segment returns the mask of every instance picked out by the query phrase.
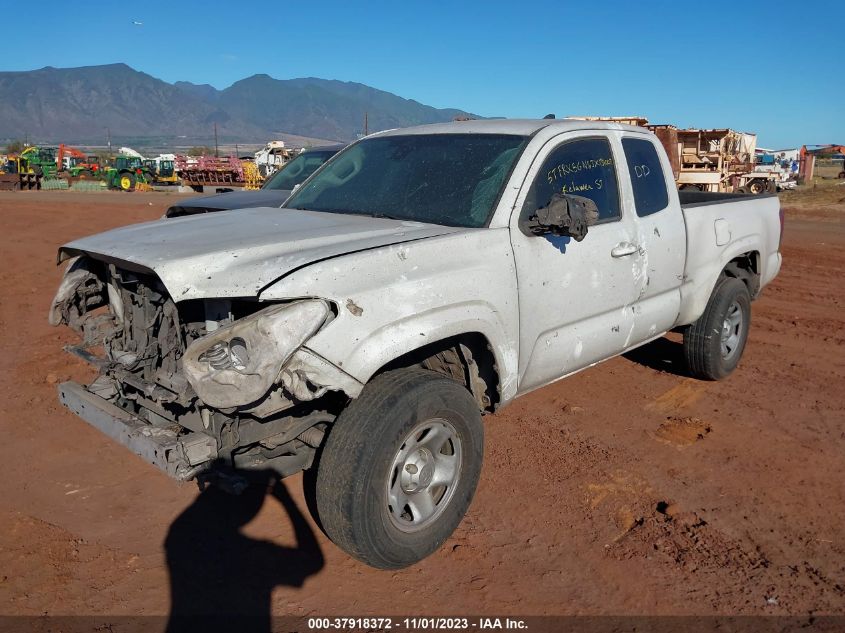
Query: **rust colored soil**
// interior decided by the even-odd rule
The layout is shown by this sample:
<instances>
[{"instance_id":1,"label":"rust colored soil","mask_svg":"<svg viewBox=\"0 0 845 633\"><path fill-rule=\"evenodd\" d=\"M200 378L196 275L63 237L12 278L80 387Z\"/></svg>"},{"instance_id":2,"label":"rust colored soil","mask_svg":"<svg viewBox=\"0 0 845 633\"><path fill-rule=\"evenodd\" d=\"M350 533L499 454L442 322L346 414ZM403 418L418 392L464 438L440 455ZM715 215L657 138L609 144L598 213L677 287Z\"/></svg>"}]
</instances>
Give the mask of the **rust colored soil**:
<instances>
[{"instance_id":1,"label":"rust colored soil","mask_svg":"<svg viewBox=\"0 0 845 633\"><path fill-rule=\"evenodd\" d=\"M281 493L261 499L199 495L195 484L176 484L57 405L56 382L91 377L91 369L61 351L72 334L47 326L47 309L61 274L54 261L57 246L70 239L128 223L156 219L176 197L159 194L21 193L0 193L0 326L3 332L0 365L3 493L0 497L0 612L8 614L167 614L171 606L171 579L178 599L220 595L222 585L234 609L258 608L254 597L267 592L274 613L298 615L473 614L845 614L845 305L845 205L832 197L829 205L802 206L799 194L789 197L782 273L754 305L749 345L737 372L723 383L698 382L682 375L677 334L529 395L486 421L486 461L479 489L467 518L439 552L411 569L395 572L374 571L347 557L323 536L308 515L299 476L285 482L294 504L280 504ZM297 546L292 522L301 510L317 540Z\"/></svg>"}]
</instances>

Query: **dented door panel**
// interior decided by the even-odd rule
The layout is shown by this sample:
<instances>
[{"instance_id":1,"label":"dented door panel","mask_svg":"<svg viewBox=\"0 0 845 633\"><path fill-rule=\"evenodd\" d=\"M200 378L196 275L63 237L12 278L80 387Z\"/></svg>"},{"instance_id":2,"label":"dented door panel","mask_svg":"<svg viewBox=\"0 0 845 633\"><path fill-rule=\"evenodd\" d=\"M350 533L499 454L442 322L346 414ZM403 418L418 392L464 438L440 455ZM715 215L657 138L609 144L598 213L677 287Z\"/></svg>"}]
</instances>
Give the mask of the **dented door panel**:
<instances>
[{"instance_id":1,"label":"dented door panel","mask_svg":"<svg viewBox=\"0 0 845 633\"><path fill-rule=\"evenodd\" d=\"M638 296L635 276L630 259L637 254L619 255L618 246L632 242L636 236L636 227L629 213L622 212L619 219L592 226L581 243L565 237L527 235L519 229L520 215L534 179L547 177L542 172L547 159L561 144L600 137L608 138L608 134L586 131L554 137L539 151L525 178L511 221L511 239L516 263L520 311L520 392L533 389L613 355L629 345L634 321L633 307ZM611 146L609 156L600 158L618 163L618 151ZM585 177L583 171L576 175Z\"/></svg>"}]
</instances>

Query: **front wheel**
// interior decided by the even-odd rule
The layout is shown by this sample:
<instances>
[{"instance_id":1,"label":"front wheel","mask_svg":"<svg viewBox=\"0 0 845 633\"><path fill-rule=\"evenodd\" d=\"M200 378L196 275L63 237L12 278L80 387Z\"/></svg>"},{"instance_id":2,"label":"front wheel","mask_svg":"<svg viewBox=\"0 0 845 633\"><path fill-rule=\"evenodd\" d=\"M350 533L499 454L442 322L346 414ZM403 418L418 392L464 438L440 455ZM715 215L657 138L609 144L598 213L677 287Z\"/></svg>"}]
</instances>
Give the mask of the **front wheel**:
<instances>
[{"instance_id":1,"label":"front wheel","mask_svg":"<svg viewBox=\"0 0 845 633\"><path fill-rule=\"evenodd\" d=\"M728 376L737 366L744 350L749 330L751 313L750 308L751 297L745 283L733 277L723 277L718 281L702 316L684 331L683 346L688 368L693 377L709 380L719 380Z\"/></svg>"},{"instance_id":2,"label":"front wheel","mask_svg":"<svg viewBox=\"0 0 845 633\"><path fill-rule=\"evenodd\" d=\"M465 387L447 377L423 369L404 369L385 373L372 381L337 419L324 446L318 468L315 495L319 519L325 532L339 547L368 565L384 569L402 568L417 562L436 551L456 528L468 509L479 478L483 455L483 429L480 412L474 399Z\"/></svg>"}]
</instances>

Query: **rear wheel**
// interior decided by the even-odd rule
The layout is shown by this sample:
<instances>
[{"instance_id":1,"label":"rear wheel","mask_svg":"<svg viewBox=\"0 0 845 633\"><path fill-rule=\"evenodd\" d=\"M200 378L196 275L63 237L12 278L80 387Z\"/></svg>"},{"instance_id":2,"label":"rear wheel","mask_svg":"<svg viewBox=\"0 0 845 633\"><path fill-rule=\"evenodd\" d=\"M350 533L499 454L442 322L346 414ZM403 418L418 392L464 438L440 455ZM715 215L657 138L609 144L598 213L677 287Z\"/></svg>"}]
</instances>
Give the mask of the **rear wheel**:
<instances>
[{"instance_id":1,"label":"rear wheel","mask_svg":"<svg viewBox=\"0 0 845 633\"><path fill-rule=\"evenodd\" d=\"M119 188L123 191L133 191L135 187L136 180L134 175L130 173L121 173L118 178L118 184Z\"/></svg>"},{"instance_id":2,"label":"rear wheel","mask_svg":"<svg viewBox=\"0 0 845 633\"><path fill-rule=\"evenodd\" d=\"M704 313L698 320L685 329L683 341L684 351L689 371L695 377L708 380L719 380L728 376L737 366L744 350L750 324L750 295L746 286L741 280L730 277L723 277L718 282L711 296Z\"/></svg>"},{"instance_id":3,"label":"rear wheel","mask_svg":"<svg viewBox=\"0 0 845 633\"><path fill-rule=\"evenodd\" d=\"M369 565L384 569L405 567L419 561L438 549L460 523L470 504L479 478L483 454L483 430L480 412L475 401L466 388L451 379L427 370L405 369L386 373L373 380L339 417L324 446L318 468L315 494L319 520L328 536L345 551Z\"/></svg>"},{"instance_id":4,"label":"rear wheel","mask_svg":"<svg viewBox=\"0 0 845 633\"><path fill-rule=\"evenodd\" d=\"M764 193L767 189L765 181L759 180L754 180L749 183L748 188L750 193L757 195Z\"/></svg>"}]
</instances>

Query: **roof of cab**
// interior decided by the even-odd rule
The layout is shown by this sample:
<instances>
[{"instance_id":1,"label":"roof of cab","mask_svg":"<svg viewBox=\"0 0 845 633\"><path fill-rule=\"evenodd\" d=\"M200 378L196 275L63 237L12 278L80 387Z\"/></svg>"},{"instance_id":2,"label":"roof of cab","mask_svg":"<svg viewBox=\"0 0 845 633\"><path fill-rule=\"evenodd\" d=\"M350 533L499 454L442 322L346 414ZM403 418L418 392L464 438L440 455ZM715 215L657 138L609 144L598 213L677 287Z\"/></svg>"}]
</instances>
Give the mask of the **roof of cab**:
<instances>
[{"instance_id":1,"label":"roof of cab","mask_svg":"<svg viewBox=\"0 0 845 633\"><path fill-rule=\"evenodd\" d=\"M477 120L458 121L395 129L376 133L379 136L390 136L424 134L457 134L461 133L482 134L509 134L525 136L529 136L547 127L552 127L562 132L581 130L621 130L643 132L648 130L644 128L613 122L593 121L570 119L481 119Z\"/></svg>"},{"instance_id":2,"label":"roof of cab","mask_svg":"<svg viewBox=\"0 0 845 633\"><path fill-rule=\"evenodd\" d=\"M302 153L319 152L325 152L332 151L336 153L345 148L349 144L345 143L338 143L340 144L335 144L319 146L304 148Z\"/></svg>"}]
</instances>

